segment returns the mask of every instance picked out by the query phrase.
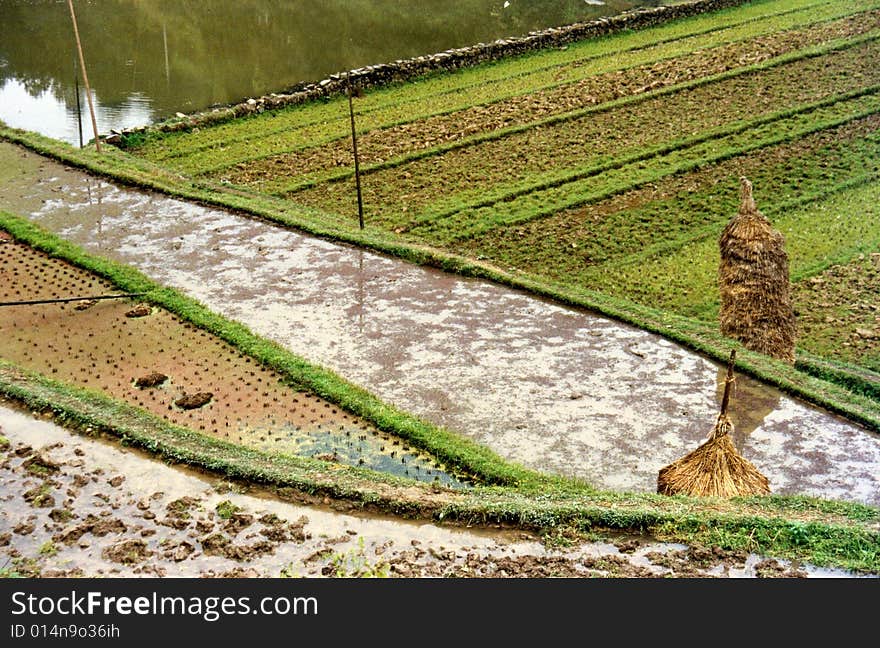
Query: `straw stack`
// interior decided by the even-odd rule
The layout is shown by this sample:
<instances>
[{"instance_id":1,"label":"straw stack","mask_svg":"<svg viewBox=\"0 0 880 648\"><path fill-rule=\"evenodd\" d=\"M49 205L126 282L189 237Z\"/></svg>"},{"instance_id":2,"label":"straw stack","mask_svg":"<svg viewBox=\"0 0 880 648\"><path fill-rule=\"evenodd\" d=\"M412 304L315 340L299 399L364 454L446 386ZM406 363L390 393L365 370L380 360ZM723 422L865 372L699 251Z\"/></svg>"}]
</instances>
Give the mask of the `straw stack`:
<instances>
[{"instance_id":1,"label":"straw stack","mask_svg":"<svg viewBox=\"0 0 880 648\"><path fill-rule=\"evenodd\" d=\"M770 493L769 481L757 468L737 451L731 438L734 427L727 413L731 388L734 382L733 369L735 358L735 349L730 357L721 411L707 441L690 453L658 471L657 492L666 495L714 496L726 498Z\"/></svg>"},{"instance_id":2,"label":"straw stack","mask_svg":"<svg viewBox=\"0 0 880 648\"><path fill-rule=\"evenodd\" d=\"M746 348L794 364L797 325L791 299L788 256L784 248L784 238L757 208L752 193L752 183L741 176L741 203L739 211L725 227L719 240L720 262L718 277L721 301L719 317L721 333L742 343Z\"/></svg>"}]
</instances>

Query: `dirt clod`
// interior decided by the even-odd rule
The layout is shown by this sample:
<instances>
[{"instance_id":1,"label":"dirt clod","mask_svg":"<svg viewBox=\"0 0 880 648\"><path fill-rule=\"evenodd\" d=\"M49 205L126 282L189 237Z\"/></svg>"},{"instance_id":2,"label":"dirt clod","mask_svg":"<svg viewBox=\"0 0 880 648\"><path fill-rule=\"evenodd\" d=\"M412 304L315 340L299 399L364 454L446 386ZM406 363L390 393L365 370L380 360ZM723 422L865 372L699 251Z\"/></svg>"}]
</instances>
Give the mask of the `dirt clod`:
<instances>
[{"instance_id":1,"label":"dirt clod","mask_svg":"<svg viewBox=\"0 0 880 648\"><path fill-rule=\"evenodd\" d=\"M176 400L175 401L175 405L184 409L195 409L203 406L210 402L213 396L212 392L199 392L194 394L185 394Z\"/></svg>"},{"instance_id":2,"label":"dirt clod","mask_svg":"<svg viewBox=\"0 0 880 648\"><path fill-rule=\"evenodd\" d=\"M147 316L151 314L152 310L150 306L142 303L143 304L139 304L130 310L125 313L125 316L131 318L137 318Z\"/></svg>"},{"instance_id":3,"label":"dirt clod","mask_svg":"<svg viewBox=\"0 0 880 648\"><path fill-rule=\"evenodd\" d=\"M168 376L159 372L153 372L135 379L135 386L139 388L147 388L159 386L165 382L168 378Z\"/></svg>"},{"instance_id":4,"label":"dirt clod","mask_svg":"<svg viewBox=\"0 0 880 648\"><path fill-rule=\"evenodd\" d=\"M102 551L102 557L108 560L124 564L132 564L144 561L155 553L148 549L146 544L143 540L135 538L130 538L116 543L106 548Z\"/></svg>"}]
</instances>

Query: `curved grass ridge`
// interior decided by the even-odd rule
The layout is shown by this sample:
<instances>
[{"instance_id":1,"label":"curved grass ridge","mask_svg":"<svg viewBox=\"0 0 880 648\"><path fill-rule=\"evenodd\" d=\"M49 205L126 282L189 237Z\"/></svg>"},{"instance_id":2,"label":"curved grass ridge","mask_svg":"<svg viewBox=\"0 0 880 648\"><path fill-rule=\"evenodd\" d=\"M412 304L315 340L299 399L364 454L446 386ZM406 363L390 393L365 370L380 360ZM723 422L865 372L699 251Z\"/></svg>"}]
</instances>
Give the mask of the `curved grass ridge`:
<instances>
[{"instance_id":1,"label":"curved grass ridge","mask_svg":"<svg viewBox=\"0 0 880 648\"><path fill-rule=\"evenodd\" d=\"M761 31L753 23L782 20L774 29L792 29L808 23L797 21L801 12L810 12L810 25L876 7L876 2L861 0L842 6L838 3L807 0L788 0L782 9L767 6L768 2L744 2L735 0L717 4L714 9L704 2L694 2L683 11L680 5L662 21L608 32L608 19L597 21L604 24L599 34L582 34L579 38L588 39L593 43L610 44L599 58L625 55L631 60L635 51L652 49L660 45L703 36L714 36L714 32L739 28L753 36ZM176 152L162 153L165 139L183 143L185 149L179 152L187 155L216 146L216 141L198 145L201 136L196 134L201 127L222 130L228 122L270 113L284 123L269 126L268 131L256 124L255 137L263 138L288 132L292 129L324 124L327 118L310 118L306 115L318 103L332 108L339 99L330 98L326 85L337 86L341 74L326 80L325 88L319 94L322 102L314 102L319 97L273 94L257 102L259 109L245 103L195 114L127 132L122 139L126 145L140 149L141 154L149 156L148 149L157 144L154 160L178 157ZM456 73L451 83L443 68L426 74L404 75L406 81L418 80L436 89L429 102L436 104L438 96L486 90L487 83L510 82L510 78L520 76L511 66L516 64L523 52L517 52L505 58L505 71L499 76L492 76L492 63L476 59L472 65L456 65ZM395 96L387 105L398 106L408 89L396 78L374 86L379 89L361 104L367 113L386 104L379 98L390 88ZM541 56L548 64L536 71L532 66L522 75L530 75L556 66L554 48L526 52L529 57ZM518 96L524 90L515 89L509 92L495 92L486 101L491 104L500 98ZM564 81L549 82L543 86L531 87L526 92L557 87L583 77L574 77ZM398 123L410 123L414 114L412 108L407 108L396 118ZM457 111L468 104L459 103L438 112L430 112L417 118ZM333 139L346 137L348 127L341 120ZM583 46L583 40L566 43L566 48L575 49ZM667 11L669 7L639 9L643 13ZM247 143L248 137L234 137L225 143ZM740 40L743 34L720 40L722 44ZM630 62L618 69L627 69L638 63ZM598 57L587 54L582 63ZM416 101L425 102L422 89ZM687 52L706 44L695 43ZM264 114L261 101L270 107ZM175 136L184 132L186 142ZM357 84L359 71L352 71ZM622 47L615 47L618 40L623 42ZM322 138L313 134L310 141ZM680 55L679 50L666 56ZM341 110L334 110L335 115L343 114ZM473 73L478 64L480 73Z\"/></svg>"},{"instance_id":2,"label":"curved grass ridge","mask_svg":"<svg viewBox=\"0 0 880 648\"><path fill-rule=\"evenodd\" d=\"M135 129L134 133L139 139L144 132L173 131L200 126L216 125L241 116L262 112L266 107L275 108L328 98L345 92L350 74L360 86L387 85L389 80L406 81L454 69L471 67L518 54L560 46L588 38L598 38L623 31L642 29L678 19L686 18L748 4L751 0L684 0L675 4L641 8L616 15L570 25L564 28L551 28L519 37L514 37L443 52L433 57L421 57L339 73L317 82L301 84L288 94L274 93L262 98L241 103L160 123L144 129Z\"/></svg>"},{"instance_id":3,"label":"curved grass ridge","mask_svg":"<svg viewBox=\"0 0 880 648\"><path fill-rule=\"evenodd\" d=\"M549 481L537 489L526 487L478 486L468 490L454 490L345 465L328 470L325 463L310 458L286 456L241 447L175 426L148 413L92 391L67 386L0 361L0 393L22 402L34 411L51 413L57 422L88 435L109 434L127 444L147 450L172 463L181 463L275 488L282 497L289 488L311 495L345 499L367 509L390 512L407 517L465 524L508 524L550 535L564 528L582 532L620 531L647 534L662 540L721 547L871 574L880 574L880 510L861 505L795 496L772 496L730 499L671 497L596 492L573 482Z\"/></svg>"},{"instance_id":4,"label":"curved grass ridge","mask_svg":"<svg viewBox=\"0 0 880 648\"><path fill-rule=\"evenodd\" d=\"M561 125L581 120L591 116L641 104L687 91L792 64L834 54L875 42L880 38L880 29L857 37L837 40L825 44L779 56L762 62L628 96L522 123L489 131L425 149L407 153L379 163L366 165L360 170L363 176L400 167L408 163L505 139L513 135L525 134L536 129ZM316 148L344 137L322 140L310 140L308 145L297 149L274 149L264 151L261 144L249 144L260 147L261 152L252 156L227 159L208 166L195 166L191 163L180 167L183 171L198 176L213 176L224 170L240 165L310 148ZM289 183L266 187L264 191L278 195L289 194L313 187L326 182L339 182L354 177L354 170L344 169L305 174L304 178ZM374 129L361 128L358 135L362 136ZM375 130L383 130L400 124L394 123ZM411 123L419 120L415 118L401 123Z\"/></svg>"}]
</instances>

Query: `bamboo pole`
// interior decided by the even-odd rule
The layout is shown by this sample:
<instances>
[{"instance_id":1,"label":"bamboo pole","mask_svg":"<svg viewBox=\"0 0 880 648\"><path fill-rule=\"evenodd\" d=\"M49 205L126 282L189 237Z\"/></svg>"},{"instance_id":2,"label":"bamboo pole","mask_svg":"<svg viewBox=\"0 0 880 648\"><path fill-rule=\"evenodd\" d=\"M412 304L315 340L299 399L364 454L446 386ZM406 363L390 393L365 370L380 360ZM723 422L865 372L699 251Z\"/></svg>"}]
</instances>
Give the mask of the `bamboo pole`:
<instances>
[{"instance_id":1,"label":"bamboo pole","mask_svg":"<svg viewBox=\"0 0 880 648\"><path fill-rule=\"evenodd\" d=\"M360 229L364 230L363 205L360 178L359 165L359 161L353 105L352 89L350 79L350 72L346 72L346 76L351 128L352 142L355 167L355 173L358 207L359 225Z\"/></svg>"},{"instance_id":2,"label":"bamboo pole","mask_svg":"<svg viewBox=\"0 0 880 648\"><path fill-rule=\"evenodd\" d=\"M68 4L72 20L78 52L79 59L87 95L95 141L96 149L100 153L101 151L100 140L96 120L94 107L89 84L77 23L72 0L68 0Z\"/></svg>"}]
</instances>

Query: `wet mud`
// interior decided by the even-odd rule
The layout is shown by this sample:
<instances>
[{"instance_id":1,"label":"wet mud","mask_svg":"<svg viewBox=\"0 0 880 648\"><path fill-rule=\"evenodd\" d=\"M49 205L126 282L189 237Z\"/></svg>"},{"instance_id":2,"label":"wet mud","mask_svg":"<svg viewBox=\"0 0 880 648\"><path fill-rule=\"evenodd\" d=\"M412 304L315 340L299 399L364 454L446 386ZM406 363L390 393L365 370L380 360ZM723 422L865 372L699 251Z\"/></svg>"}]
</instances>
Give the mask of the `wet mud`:
<instances>
[{"instance_id":1,"label":"wet mud","mask_svg":"<svg viewBox=\"0 0 880 648\"><path fill-rule=\"evenodd\" d=\"M114 440L75 435L0 398L0 558L0 571L28 577L302 577L306 578L377 577L535 578L539 577L694 578L850 578L858 574L765 558L759 555L652 541L648 538L612 537L554 545L526 532L493 527L466 527L365 514L342 502L294 502L250 485L230 482L205 473L161 463Z\"/></svg>"},{"instance_id":2,"label":"wet mud","mask_svg":"<svg viewBox=\"0 0 880 648\"><path fill-rule=\"evenodd\" d=\"M115 186L3 143L0 152L8 176L0 188L0 207L18 213L93 253L135 266L156 281L177 288L216 311L317 364L328 367L394 405L475 440L508 459L537 470L581 478L599 487L622 491L654 492L658 470L703 443L719 411L721 366L660 337L581 310L569 308L510 289L415 266L357 249L316 239L236 214ZM880 505L880 435L740 375L730 410L739 449L769 479L772 493L809 495Z\"/></svg>"},{"instance_id":3,"label":"wet mud","mask_svg":"<svg viewBox=\"0 0 880 648\"><path fill-rule=\"evenodd\" d=\"M52 300L120 294L111 284L65 262L5 238L0 241L0 303L26 302L0 307L0 329L3 333L3 347L0 357L64 383L98 390L143 409L172 423L224 440L250 447L344 463L450 486L465 486L430 457L321 398L285 384L280 375L265 368L227 344L185 322L166 311L124 298L59 302Z\"/></svg>"}]
</instances>

